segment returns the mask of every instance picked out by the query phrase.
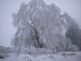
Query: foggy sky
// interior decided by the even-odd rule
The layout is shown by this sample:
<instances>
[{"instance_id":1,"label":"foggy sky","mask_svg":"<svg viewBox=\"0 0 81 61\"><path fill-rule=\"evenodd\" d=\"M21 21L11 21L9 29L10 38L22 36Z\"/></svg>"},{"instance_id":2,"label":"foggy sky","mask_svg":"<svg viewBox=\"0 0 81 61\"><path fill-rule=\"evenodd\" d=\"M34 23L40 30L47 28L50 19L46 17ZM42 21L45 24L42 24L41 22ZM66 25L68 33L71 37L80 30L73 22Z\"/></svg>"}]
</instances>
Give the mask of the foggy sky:
<instances>
[{"instance_id":1,"label":"foggy sky","mask_svg":"<svg viewBox=\"0 0 81 61\"><path fill-rule=\"evenodd\" d=\"M26 2L29 0L0 0L0 45L9 46L11 46L11 41L13 38L16 31L14 27L13 26L12 22L13 22L12 14L13 12L17 12L19 8L21 3L25 1ZM81 29L81 0L46 0L47 3L51 3L52 2L56 4L62 11L62 12L66 12L79 23Z\"/></svg>"}]
</instances>

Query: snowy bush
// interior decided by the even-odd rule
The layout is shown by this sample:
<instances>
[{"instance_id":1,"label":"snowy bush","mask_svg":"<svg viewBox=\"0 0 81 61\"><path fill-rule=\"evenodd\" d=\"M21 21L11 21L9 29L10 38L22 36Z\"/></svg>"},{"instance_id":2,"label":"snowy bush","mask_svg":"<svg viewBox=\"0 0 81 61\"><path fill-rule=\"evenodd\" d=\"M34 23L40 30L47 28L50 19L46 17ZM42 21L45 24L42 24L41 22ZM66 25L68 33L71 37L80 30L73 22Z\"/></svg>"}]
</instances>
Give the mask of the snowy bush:
<instances>
[{"instance_id":1,"label":"snowy bush","mask_svg":"<svg viewBox=\"0 0 81 61\"><path fill-rule=\"evenodd\" d=\"M8 57L8 53L11 53L11 48L2 46L0 46L0 58L3 58Z\"/></svg>"},{"instance_id":2,"label":"snowy bush","mask_svg":"<svg viewBox=\"0 0 81 61\"><path fill-rule=\"evenodd\" d=\"M76 55L76 52L61 52L61 55L66 56L72 56Z\"/></svg>"}]
</instances>

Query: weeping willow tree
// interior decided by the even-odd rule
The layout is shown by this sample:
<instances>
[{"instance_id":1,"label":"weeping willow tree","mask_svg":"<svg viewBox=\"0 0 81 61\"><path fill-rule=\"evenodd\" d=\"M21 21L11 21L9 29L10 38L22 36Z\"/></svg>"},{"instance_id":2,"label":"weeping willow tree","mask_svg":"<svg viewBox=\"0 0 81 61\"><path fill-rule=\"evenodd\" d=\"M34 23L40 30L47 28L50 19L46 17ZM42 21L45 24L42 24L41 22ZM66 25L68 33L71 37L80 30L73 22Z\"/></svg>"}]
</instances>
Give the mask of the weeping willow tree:
<instances>
[{"instance_id":1,"label":"weeping willow tree","mask_svg":"<svg viewBox=\"0 0 81 61\"><path fill-rule=\"evenodd\" d=\"M13 24L17 29L17 31L14 38L13 43L15 47L21 46L22 45L24 47L31 46L31 45L37 48L45 48L54 49L60 51L65 51L67 49L66 46L67 42L66 44L66 39L65 34L66 30L70 27L73 22L76 22L66 13L63 14L63 16L60 12L60 9L56 6L53 4L48 5L42 0L33 0L28 3L29 4L22 3L18 12L17 13L13 13L13 20L14 18Z\"/></svg>"}]
</instances>

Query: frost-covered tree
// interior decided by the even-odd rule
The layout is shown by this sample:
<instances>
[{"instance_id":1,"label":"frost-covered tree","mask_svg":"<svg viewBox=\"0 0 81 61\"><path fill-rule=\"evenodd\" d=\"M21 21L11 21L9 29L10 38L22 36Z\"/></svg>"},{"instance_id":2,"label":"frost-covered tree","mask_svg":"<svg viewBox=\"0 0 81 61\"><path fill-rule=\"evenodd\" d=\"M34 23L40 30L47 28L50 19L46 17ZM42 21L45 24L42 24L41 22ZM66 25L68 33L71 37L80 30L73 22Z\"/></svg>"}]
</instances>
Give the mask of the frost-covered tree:
<instances>
[{"instance_id":1,"label":"frost-covered tree","mask_svg":"<svg viewBox=\"0 0 81 61\"><path fill-rule=\"evenodd\" d=\"M65 31L66 45L66 47L67 45L66 50L76 51L79 50L80 44L81 44L80 41L81 40L80 35L80 29L78 23L73 19L66 13L65 12L62 16L61 14L61 21L62 19L65 23L64 26L66 31ZM77 48L77 46L78 46L78 47Z\"/></svg>"},{"instance_id":2,"label":"frost-covered tree","mask_svg":"<svg viewBox=\"0 0 81 61\"><path fill-rule=\"evenodd\" d=\"M80 29L77 25L73 25L69 27L66 33L66 37L70 39L71 39L72 43L76 45L76 47L77 45L80 50L81 50L81 33L80 35L81 31Z\"/></svg>"},{"instance_id":3,"label":"frost-covered tree","mask_svg":"<svg viewBox=\"0 0 81 61\"><path fill-rule=\"evenodd\" d=\"M18 12L19 13L14 13L13 15L14 21L13 23L17 29L17 31L15 35L15 37L13 41L14 45L17 46L22 46L20 45L27 47L27 46L31 46L31 45L37 48L47 48L56 50L61 51L65 51L66 49L66 42L65 38L66 40L65 36L66 28L67 30L69 26L67 25L72 25L70 23L72 22L70 21L74 22L72 20L68 14L65 14L61 15L60 10L58 7L53 4L48 5L42 0L33 0L31 1L27 4L22 3L20 8Z\"/></svg>"}]
</instances>

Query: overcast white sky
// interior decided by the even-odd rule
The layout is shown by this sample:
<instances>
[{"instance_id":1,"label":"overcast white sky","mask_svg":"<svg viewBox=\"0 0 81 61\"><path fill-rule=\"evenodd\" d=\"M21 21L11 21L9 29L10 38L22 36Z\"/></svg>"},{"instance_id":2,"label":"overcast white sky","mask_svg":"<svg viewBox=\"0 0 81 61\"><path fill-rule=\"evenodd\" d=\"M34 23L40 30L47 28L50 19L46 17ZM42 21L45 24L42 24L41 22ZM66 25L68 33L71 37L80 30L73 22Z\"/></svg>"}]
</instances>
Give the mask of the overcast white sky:
<instances>
[{"instance_id":1,"label":"overcast white sky","mask_svg":"<svg viewBox=\"0 0 81 61\"><path fill-rule=\"evenodd\" d=\"M26 2L29 0L0 0L0 45L8 46L12 46L11 45L10 43L14 35L15 31L15 29L12 24L13 20L11 15L12 15L13 12L17 12L19 8L21 3L25 1ZM53 2L60 8L62 8L60 9L64 12L65 11L66 12L72 17L76 19L76 22L77 20L81 28L81 0L46 0L46 2L50 2L48 3Z\"/></svg>"}]
</instances>

